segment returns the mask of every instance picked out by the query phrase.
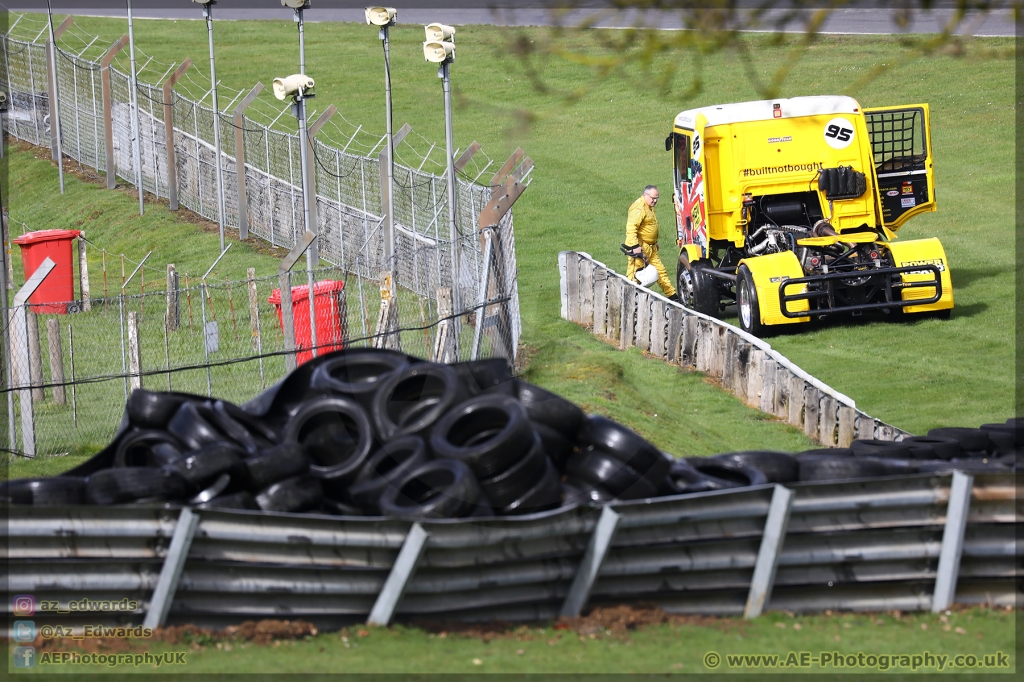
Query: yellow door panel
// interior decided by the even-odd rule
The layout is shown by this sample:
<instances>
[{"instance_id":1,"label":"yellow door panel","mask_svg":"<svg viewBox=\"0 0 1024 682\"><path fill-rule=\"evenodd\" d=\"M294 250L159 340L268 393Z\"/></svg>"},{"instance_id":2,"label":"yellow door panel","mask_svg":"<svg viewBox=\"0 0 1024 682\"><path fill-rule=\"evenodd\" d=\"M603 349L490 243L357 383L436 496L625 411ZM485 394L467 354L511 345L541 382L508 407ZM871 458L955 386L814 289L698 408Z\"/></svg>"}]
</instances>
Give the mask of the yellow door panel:
<instances>
[{"instance_id":1,"label":"yellow door panel","mask_svg":"<svg viewBox=\"0 0 1024 682\"><path fill-rule=\"evenodd\" d=\"M760 311L761 322L766 325L790 324L809 321L811 317L787 318L782 314L779 296L779 286L787 279L802 278L804 274L796 255L790 251L744 259L738 264L747 266L754 280ZM809 310L808 300L792 302L789 308L796 313ZM791 286L787 291L787 295L802 293L806 290L806 285Z\"/></svg>"},{"instance_id":2,"label":"yellow door panel","mask_svg":"<svg viewBox=\"0 0 1024 682\"><path fill-rule=\"evenodd\" d=\"M915 104L894 107L864 109L874 160L874 173L878 190L879 208L883 224L894 231L915 215L936 210L929 108L927 104Z\"/></svg>"},{"instance_id":3,"label":"yellow door panel","mask_svg":"<svg viewBox=\"0 0 1024 682\"><path fill-rule=\"evenodd\" d=\"M895 266L900 267L928 264L939 266L942 291L941 298L933 304L904 307L906 313L914 313L950 309L954 304L949 264L940 241L936 238L889 243L888 247L893 257ZM906 289L902 290L902 300L928 299L935 295L934 286ZM917 273L913 272L900 275L903 282L913 282L934 281L934 274L928 270Z\"/></svg>"}]
</instances>

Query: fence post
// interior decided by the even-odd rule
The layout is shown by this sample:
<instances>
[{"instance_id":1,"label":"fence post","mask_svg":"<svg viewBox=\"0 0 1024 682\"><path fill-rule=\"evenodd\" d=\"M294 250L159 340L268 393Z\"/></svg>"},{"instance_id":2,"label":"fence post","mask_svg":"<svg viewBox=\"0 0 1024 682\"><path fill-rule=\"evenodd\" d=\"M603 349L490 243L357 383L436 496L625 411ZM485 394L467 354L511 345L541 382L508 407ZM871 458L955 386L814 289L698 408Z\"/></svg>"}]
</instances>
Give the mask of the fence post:
<instances>
[{"instance_id":1,"label":"fence post","mask_svg":"<svg viewBox=\"0 0 1024 682\"><path fill-rule=\"evenodd\" d=\"M19 388L22 428L22 450L26 457L36 457L36 444L34 426L34 406L31 388L32 384L30 361L28 321L29 312L26 302L56 265L48 256L15 295L12 306L8 311L10 321L12 345L12 361L16 374L15 382Z\"/></svg>"},{"instance_id":2,"label":"fence post","mask_svg":"<svg viewBox=\"0 0 1024 682\"><path fill-rule=\"evenodd\" d=\"M759 409L763 412L770 414L774 414L777 387L776 383L778 363L771 357L766 352L762 362L762 386Z\"/></svg>"},{"instance_id":3,"label":"fence post","mask_svg":"<svg viewBox=\"0 0 1024 682\"><path fill-rule=\"evenodd\" d=\"M759 408L760 404L760 398L763 387L763 379L764 381L763 369L765 362L765 352L760 348L752 347L749 356L746 397L746 404L751 407L755 408Z\"/></svg>"},{"instance_id":4,"label":"fence post","mask_svg":"<svg viewBox=\"0 0 1024 682\"><path fill-rule=\"evenodd\" d=\"M56 122L59 117L58 107L59 103L55 94L59 91L54 81L56 70L54 59L57 47L55 44L51 50L50 41L47 37L46 44L47 74L48 88L48 98L50 121L51 149L52 159L60 162L60 156L58 150L58 132ZM60 25L53 30L54 40L60 37L67 29L74 19L68 15Z\"/></svg>"},{"instance_id":5,"label":"fence post","mask_svg":"<svg viewBox=\"0 0 1024 682\"><path fill-rule=\"evenodd\" d=\"M571 255L572 252L564 251L560 251L557 257L559 276L560 304L560 315L562 319L568 319L568 301L567 278L567 260Z\"/></svg>"},{"instance_id":6,"label":"fence post","mask_svg":"<svg viewBox=\"0 0 1024 682\"><path fill-rule=\"evenodd\" d=\"M683 319L683 329L680 344L680 348L679 365L686 367L694 367L696 362L694 350L698 333L698 318L694 315L687 314Z\"/></svg>"},{"instance_id":7,"label":"fence post","mask_svg":"<svg viewBox=\"0 0 1024 682\"><path fill-rule=\"evenodd\" d=\"M579 616L585 606L616 531L620 516L611 506L604 506L582 559L567 596L561 608L560 616L568 618Z\"/></svg>"},{"instance_id":8,"label":"fence post","mask_svg":"<svg viewBox=\"0 0 1024 682\"><path fill-rule=\"evenodd\" d=\"M384 218L382 235L386 257L389 261L386 267L395 269L395 264L390 262L394 255L391 251L394 241L394 217L388 214L388 206L394 206L393 198L389 197L389 188L388 178L391 170L388 166L388 150L385 146L378 156L381 205L381 214ZM397 132L392 133L392 149L396 148L412 130L410 123L406 123ZM457 264L452 263L453 271L457 271ZM452 285L458 286L457 278Z\"/></svg>"},{"instance_id":9,"label":"fence post","mask_svg":"<svg viewBox=\"0 0 1024 682\"><path fill-rule=\"evenodd\" d=\"M636 337L634 341L634 345L643 351L650 352L651 348L651 312L652 298L647 290L639 290L636 292L637 312Z\"/></svg>"},{"instance_id":10,"label":"fence post","mask_svg":"<svg viewBox=\"0 0 1024 682\"><path fill-rule=\"evenodd\" d=\"M856 411L855 409L846 405L839 405L838 412L838 447L843 448L849 447L854 438Z\"/></svg>"},{"instance_id":11,"label":"fence post","mask_svg":"<svg viewBox=\"0 0 1024 682\"><path fill-rule=\"evenodd\" d=\"M752 619L760 616L771 595L780 555L785 538L794 495L793 491L780 485L776 485L771 499L760 546L755 565L744 613L744 619Z\"/></svg>"},{"instance_id":12,"label":"fence post","mask_svg":"<svg viewBox=\"0 0 1024 682\"><path fill-rule=\"evenodd\" d=\"M113 189L116 185L116 167L114 155L113 121L112 114L112 97L110 77L110 65L115 56L128 44L128 36L124 35L110 47L100 60L101 92L105 137L106 184L108 189ZM172 158L172 148L168 148L168 155L169 163Z\"/></svg>"},{"instance_id":13,"label":"fence post","mask_svg":"<svg viewBox=\"0 0 1024 682\"><path fill-rule=\"evenodd\" d=\"M200 517L186 507L181 510L155 589L144 621L144 627L155 628L162 626L165 622L170 609Z\"/></svg>"},{"instance_id":14,"label":"fence post","mask_svg":"<svg viewBox=\"0 0 1024 682\"><path fill-rule=\"evenodd\" d=\"M580 295L579 274L580 256L575 252L568 252L566 262L566 288L567 314L565 319L574 322L578 322L580 318L579 312L580 306Z\"/></svg>"},{"instance_id":15,"label":"fence post","mask_svg":"<svg viewBox=\"0 0 1024 682\"><path fill-rule=\"evenodd\" d=\"M736 348L740 337L734 333L727 331L724 346L721 386L723 390L734 392L734 383L736 371L735 365L737 358Z\"/></svg>"},{"instance_id":16,"label":"fence post","mask_svg":"<svg viewBox=\"0 0 1024 682\"><path fill-rule=\"evenodd\" d=\"M788 416L787 421L790 425L798 427L802 426L803 422L804 400L804 380L799 376L795 374L790 377Z\"/></svg>"},{"instance_id":17,"label":"fence post","mask_svg":"<svg viewBox=\"0 0 1024 682\"><path fill-rule=\"evenodd\" d=\"M941 546L931 611L939 614L954 603L956 587L973 484L973 476L957 471L953 473L946 513L946 521Z\"/></svg>"},{"instance_id":18,"label":"fence post","mask_svg":"<svg viewBox=\"0 0 1024 682\"><path fill-rule=\"evenodd\" d=\"M405 539L392 568L372 608L367 621L368 625L386 626L390 623L399 602L414 572L425 547L428 535L420 523L414 523Z\"/></svg>"},{"instance_id":19,"label":"fence post","mask_svg":"<svg viewBox=\"0 0 1024 682\"><path fill-rule=\"evenodd\" d=\"M397 311L392 271L381 272L380 281L380 293L381 299L375 336L372 344L374 348L384 348L396 350L400 350L400 341L397 331Z\"/></svg>"},{"instance_id":20,"label":"fence post","mask_svg":"<svg viewBox=\"0 0 1024 682\"><path fill-rule=\"evenodd\" d=\"M168 332L176 331L180 323L179 278L175 265L171 263L166 266L166 282L165 297L166 301L165 320L165 327Z\"/></svg>"},{"instance_id":21,"label":"fence post","mask_svg":"<svg viewBox=\"0 0 1024 682\"><path fill-rule=\"evenodd\" d=\"M131 392L142 387L141 370L141 352L140 345L139 312L130 312L128 315L128 351L129 373L129 388Z\"/></svg>"},{"instance_id":22,"label":"fence post","mask_svg":"<svg viewBox=\"0 0 1024 682\"><path fill-rule=\"evenodd\" d=\"M261 380L261 390L265 388L265 379L262 354L262 342L259 315L258 296L254 268L247 268L247 284L251 334L251 340L253 352L258 356L258 361Z\"/></svg>"},{"instance_id":23,"label":"fence post","mask_svg":"<svg viewBox=\"0 0 1024 682\"><path fill-rule=\"evenodd\" d=\"M608 284L609 274L607 270L603 268L595 268L594 275L594 290L593 333L602 337L607 335L608 303Z\"/></svg>"},{"instance_id":24,"label":"fence post","mask_svg":"<svg viewBox=\"0 0 1024 682\"><path fill-rule=\"evenodd\" d=\"M286 371L291 372L296 368L297 363L291 280L291 270L297 261L316 239L314 232L306 231L300 240L279 265L278 271L282 311L282 327L284 343ZM315 324L315 320L311 320L311 324Z\"/></svg>"},{"instance_id":25,"label":"fence post","mask_svg":"<svg viewBox=\"0 0 1024 682\"><path fill-rule=\"evenodd\" d=\"M46 320L51 381L53 385L52 391L55 404L62 405L66 404L66 394L64 385L64 368L59 319L51 318Z\"/></svg>"},{"instance_id":26,"label":"fence post","mask_svg":"<svg viewBox=\"0 0 1024 682\"><path fill-rule=\"evenodd\" d=\"M238 201L239 239L245 241L248 237L248 225L247 196L245 163L244 112L265 87L259 81L254 88L246 95L235 109L233 114L235 133L236 172L237 179Z\"/></svg>"},{"instance_id":27,"label":"fence post","mask_svg":"<svg viewBox=\"0 0 1024 682\"><path fill-rule=\"evenodd\" d=\"M828 394L824 394L819 419L820 428L819 431L819 439L824 447L834 447L836 443L837 411L837 402L835 398Z\"/></svg>"},{"instance_id":28,"label":"fence post","mask_svg":"<svg viewBox=\"0 0 1024 682\"><path fill-rule=\"evenodd\" d=\"M191 58L186 58L182 64L169 76L162 86L165 130L165 142L167 153L167 175L169 210L174 211L178 210L178 189L176 156L174 142L174 136L172 88L192 64Z\"/></svg>"},{"instance_id":29,"label":"fence post","mask_svg":"<svg viewBox=\"0 0 1024 682\"><path fill-rule=\"evenodd\" d=\"M803 428L806 435L816 440L819 438L818 422L821 394L819 390L808 382L805 382L804 393Z\"/></svg>"},{"instance_id":30,"label":"fence post","mask_svg":"<svg viewBox=\"0 0 1024 682\"><path fill-rule=\"evenodd\" d=\"M583 325L588 326L593 324L594 308L594 277L595 265L593 261L587 260L582 260L579 265L580 277L580 316L579 320Z\"/></svg>"},{"instance_id":31,"label":"fence post","mask_svg":"<svg viewBox=\"0 0 1024 682\"><path fill-rule=\"evenodd\" d=\"M678 305L668 305L667 310L668 321L667 324L667 349L666 358L670 363L679 364L682 330L682 325L683 313L681 309Z\"/></svg>"},{"instance_id":32,"label":"fence post","mask_svg":"<svg viewBox=\"0 0 1024 682\"><path fill-rule=\"evenodd\" d=\"M25 309L29 359L29 374L32 397L35 402L39 402L45 400L45 392L42 386L43 382L42 371L40 338L37 314L31 311L30 307L26 305Z\"/></svg>"},{"instance_id":33,"label":"fence post","mask_svg":"<svg viewBox=\"0 0 1024 682\"><path fill-rule=\"evenodd\" d=\"M628 283L623 283L623 292L620 322L621 330L619 337L619 349L627 349L633 347L635 335L634 318L636 310L637 291L635 286Z\"/></svg>"},{"instance_id":34,"label":"fence post","mask_svg":"<svg viewBox=\"0 0 1024 682\"><path fill-rule=\"evenodd\" d=\"M82 312L87 312L91 310L91 301L87 259L85 231L80 231L78 242L81 308Z\"/></svg>"},{"instance_id":35,"label":"fence post","mask_svg":"<svg viewBox=\"0 0 1024 682\"><path fill-rule=\"evenodd\" d=\"M453 297L451 288L439 288L437 292L437 300L439 324L433 350L433 362L448 363L452 344L450 336L453 332L453 326L450 318L453 313Z\"/></svg>"},{"instance_id":36,"label":"fence post","mask_svg":"<svg viewBox=\"0 0 1024 682\"><path fill-rule=\"evenodd\" d=\"M310 224L307 228L318 236L319 226L317 214L316 173L317 164L314 150L314 137L322 127L336 111L336 107L332 104L312 124L307 127L307 150L306 159L307 167L304 171L309 180L309 186L306 196L309 207L309 216ZM319 242L314 242L311 246L312 260L314 264L319 263ZM314 358L319 354L314 343L312 348ZM311 342L315 337L315 326L312 331ZM311 306L316 297L310 296Z\"/></svg>"}]
</instances>

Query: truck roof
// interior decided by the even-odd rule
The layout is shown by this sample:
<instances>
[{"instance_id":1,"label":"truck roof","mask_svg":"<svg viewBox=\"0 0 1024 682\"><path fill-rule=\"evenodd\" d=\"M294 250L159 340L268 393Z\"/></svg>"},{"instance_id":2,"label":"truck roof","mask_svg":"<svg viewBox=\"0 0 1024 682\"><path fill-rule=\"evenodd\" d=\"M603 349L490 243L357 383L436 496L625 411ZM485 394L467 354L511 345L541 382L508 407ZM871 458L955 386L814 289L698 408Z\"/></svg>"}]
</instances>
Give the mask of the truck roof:
<instances>
[{"instance_id":1,"label":"truck roof","mask_svg":"<svg viewBox=\"0 0 1024 682\"><path fill-rule=\"evenodd\" d=\"M782 113L780 118L791 118L827 114L856 114L861 112L859 103L853 98L845 96L803 96L805 97L785 98L708 106L684 111L675 117L675 127L693 130L698 115L703 114L707 120L707 126L773 119L775 105L779 105Z\"/></svg>"}]
</instances>

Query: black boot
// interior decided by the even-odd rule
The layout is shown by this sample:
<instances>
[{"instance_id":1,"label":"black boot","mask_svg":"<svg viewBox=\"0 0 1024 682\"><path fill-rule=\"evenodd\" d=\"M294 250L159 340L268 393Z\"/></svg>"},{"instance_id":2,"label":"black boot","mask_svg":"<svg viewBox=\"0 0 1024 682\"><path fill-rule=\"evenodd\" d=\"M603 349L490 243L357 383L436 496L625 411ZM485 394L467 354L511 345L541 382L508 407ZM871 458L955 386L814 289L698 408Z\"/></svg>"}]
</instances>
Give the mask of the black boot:
<instances>
[{"instance_id":1,"label":"black boot","mask_svg":"<svg viewBox=\"0 0 1024 682\"><path fill-rule=\"evenodd\" d=\"M681 299L678 291L671 296L667 296L669 300L681 304Z\"/></svg>"}]
</instances>

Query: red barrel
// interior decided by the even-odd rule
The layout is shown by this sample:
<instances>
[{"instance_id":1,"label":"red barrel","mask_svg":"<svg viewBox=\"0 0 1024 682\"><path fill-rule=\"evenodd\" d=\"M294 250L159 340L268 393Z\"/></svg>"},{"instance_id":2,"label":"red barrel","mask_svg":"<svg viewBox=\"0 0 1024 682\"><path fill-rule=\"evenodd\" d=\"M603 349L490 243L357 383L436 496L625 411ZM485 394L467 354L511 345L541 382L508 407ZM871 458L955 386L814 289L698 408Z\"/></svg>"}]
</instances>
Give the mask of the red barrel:
<instances>
[{"instance_id":1,"label":"red barrel","mask_svg":"<svg viewBox=\"0 0 1024 682\"><path fill-rule=\"evenodd\" d=\"M80 235L80 231L52 229L27 233L13 240L21 249L24 271L26 280L32 276L44 260L48 257L55 263L55 267L29 299L35 313L66 314L68 302L75 301L74 290L74 274L72 248L72 241Z\"/></svg>"},{"instance_id":2,"label":"red barrel","mask_svg":"<svg viewBox=\"0 0 1024 682\"><path fill-rule=\"evenodd\" d=\"M322 355L343 348L345 318L344 287L344 281L326 280L314 284L314 298L318 355ZM312 351L308 285L292 287L292 306L297 354L297 365L301 365L313 358ZM276 309L280 325L283 331L283 317L281 305L281 289L274 289L268 300Z\"/></svg>"}]
</instances>

